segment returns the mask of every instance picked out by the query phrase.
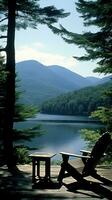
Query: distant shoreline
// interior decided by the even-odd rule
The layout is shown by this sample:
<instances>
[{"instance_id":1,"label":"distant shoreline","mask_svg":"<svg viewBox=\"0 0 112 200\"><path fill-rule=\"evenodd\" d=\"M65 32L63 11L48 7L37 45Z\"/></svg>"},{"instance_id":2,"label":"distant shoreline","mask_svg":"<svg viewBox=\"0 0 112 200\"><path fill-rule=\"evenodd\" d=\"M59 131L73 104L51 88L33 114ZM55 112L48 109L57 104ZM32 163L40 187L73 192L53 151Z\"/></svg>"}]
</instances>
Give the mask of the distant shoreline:
<instances>
[{"instance_id":1,"label":"distant shoreline","mask_svg":"<svg viewBox=\"0 0 112 200\"><path fill-rule=\"evenodd\" d=\"M60 123L96 123L101 124L101 122L97 120L59 120L55 119L57 120L52 119L48 120L50 119L46 120L48 119L36 119L32 118L34 119L29 119L26 121L30 121L28 120L33 121L46 122L55 123L53 122Z\"/></svg>"},{"instance_id":2,"label":"distant shoreline","mask_svg":"<svg viewBox=\"0 0 112 200\"><path fill-rule=\"evenodd\" d=\"M100 121L95 119L89 118L89 116L75 116L71 115L73 116L67 115L52 115L48 114L38 113L34 118L30 118L26 120L29 121L29 120L31 121L46 122L55 123L53 122L58 123L94 123L101 124L101 122Z\"/></svg>"}]
</instances>

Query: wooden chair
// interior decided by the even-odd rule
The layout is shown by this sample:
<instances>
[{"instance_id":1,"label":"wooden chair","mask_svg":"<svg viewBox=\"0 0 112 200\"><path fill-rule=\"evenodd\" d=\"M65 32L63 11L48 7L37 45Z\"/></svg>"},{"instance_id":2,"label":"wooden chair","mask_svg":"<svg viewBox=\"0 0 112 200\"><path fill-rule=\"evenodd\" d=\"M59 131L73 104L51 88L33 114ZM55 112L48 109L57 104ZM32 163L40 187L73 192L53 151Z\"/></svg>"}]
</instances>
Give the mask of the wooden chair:
<instances>
[{"instance_id":1,"label":"wooden chair","mask_svg":"<svg viewBox=\"0 0 112 200\"><path fill-rule=\"evenodd\" d=\"M63 184L62 180L66 177L71 176L77 181L78 185L81 184L85 185L85 184L89 182L84 178L90 176L91 176L101 181L105 181L108 180L104 178L97 174L96 166L101 158L104 154L107 148L111 141L111 138L108 132L106 132L101 136L95 144L91 152L82 150L80 151L83 153L82 155L72 154L64 152L60 152L62 155L62 159L61 169L59 173L58 180L60 184ZM77 157L77 159L73 160L70 161L69 158L70 156ZM79 161L80 159L80 163Z\"/></svg>"}]
</instances>

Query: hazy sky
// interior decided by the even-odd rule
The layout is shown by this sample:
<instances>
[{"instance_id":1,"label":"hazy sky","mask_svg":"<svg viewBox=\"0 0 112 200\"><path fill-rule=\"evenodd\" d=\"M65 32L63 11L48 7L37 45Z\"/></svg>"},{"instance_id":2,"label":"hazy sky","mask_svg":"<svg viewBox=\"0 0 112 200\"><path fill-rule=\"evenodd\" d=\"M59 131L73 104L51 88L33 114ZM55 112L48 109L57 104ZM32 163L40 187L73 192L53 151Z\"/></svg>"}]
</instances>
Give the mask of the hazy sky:
<instances>
[{"instance_id":1,"label":"hazy sky","mask_svg":"<svg viewBox=\"0 0 112 200\"><path fill-rule=\"evenodd\" d=\"M73 45L65 43L61 37L56 35L52 33L52 31L45 26L43 25L39 25L37 30L30 29L17 31L16 34L16 62L22 61L23 60L34 59L46 65L58 65L63 66L83 76L95 76L102 77L98 74L94 73L91 71L95 68L96 64L92 62L84 62L78 61L73 58L74 55L80 56L84 50L80 49L75 45ZM49 5L53 5L57 7L58 8L63 8L66 12L70 12L71 13L69 17L60 20L59 23L61 24L66 28L71 31L79 33L83 32L87 30L88 29L83 26L83 22L76 10L75 8L75 4L76 0L43 0L39 1L41 2L43 6Z\"/></svg>"}]
</instances>

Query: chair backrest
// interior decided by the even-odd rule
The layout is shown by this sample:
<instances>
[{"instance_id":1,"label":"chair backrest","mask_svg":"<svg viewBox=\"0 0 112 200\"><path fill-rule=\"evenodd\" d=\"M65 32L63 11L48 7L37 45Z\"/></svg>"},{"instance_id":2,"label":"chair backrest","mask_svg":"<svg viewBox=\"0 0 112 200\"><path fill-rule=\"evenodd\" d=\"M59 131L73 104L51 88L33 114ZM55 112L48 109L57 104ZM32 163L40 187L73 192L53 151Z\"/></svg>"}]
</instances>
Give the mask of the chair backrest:
<instances>
[{"instance_id":1,"label":"chair backrest","mask_svg":"<svg viewBox=\"0 0 112 200\"><path fill-rule=\"evenodd\" d=\"M111 137L109 133L107 132L105 132L98 140L95 144L91 152L90 158L88 159L84 167L83 172L84 175L89 174L91 174L94 170L96 166L106 150L108 146L111 141Z\"/></svg>"}]
</instances>

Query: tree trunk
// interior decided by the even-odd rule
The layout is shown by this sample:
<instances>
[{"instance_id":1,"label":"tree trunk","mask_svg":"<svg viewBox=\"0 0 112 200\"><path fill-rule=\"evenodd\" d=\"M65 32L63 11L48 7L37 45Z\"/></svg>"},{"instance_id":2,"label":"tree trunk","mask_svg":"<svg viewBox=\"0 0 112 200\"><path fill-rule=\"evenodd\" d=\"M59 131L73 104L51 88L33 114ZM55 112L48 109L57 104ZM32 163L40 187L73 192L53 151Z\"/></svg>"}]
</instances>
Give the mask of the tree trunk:
<instances>
[{"instance_id":1,"label":"tree trunk","mask_svg":"<svg viewBox=\"0 0 112 200\"><path fill-rule=\"evenodd\" d=\"M15 99L15 45L14 47L15 41L15 18L16 4L16 0L8 0L8 23L7 38L6 57L6 69L8 73L7 75L6 86L5 106L4 123L3 131L4 143L4 150L6 162L9 170L13 170L15 168L16 164L14 159L13 142L13 127L14 117Z\"/></svg>"}]
</instances>

